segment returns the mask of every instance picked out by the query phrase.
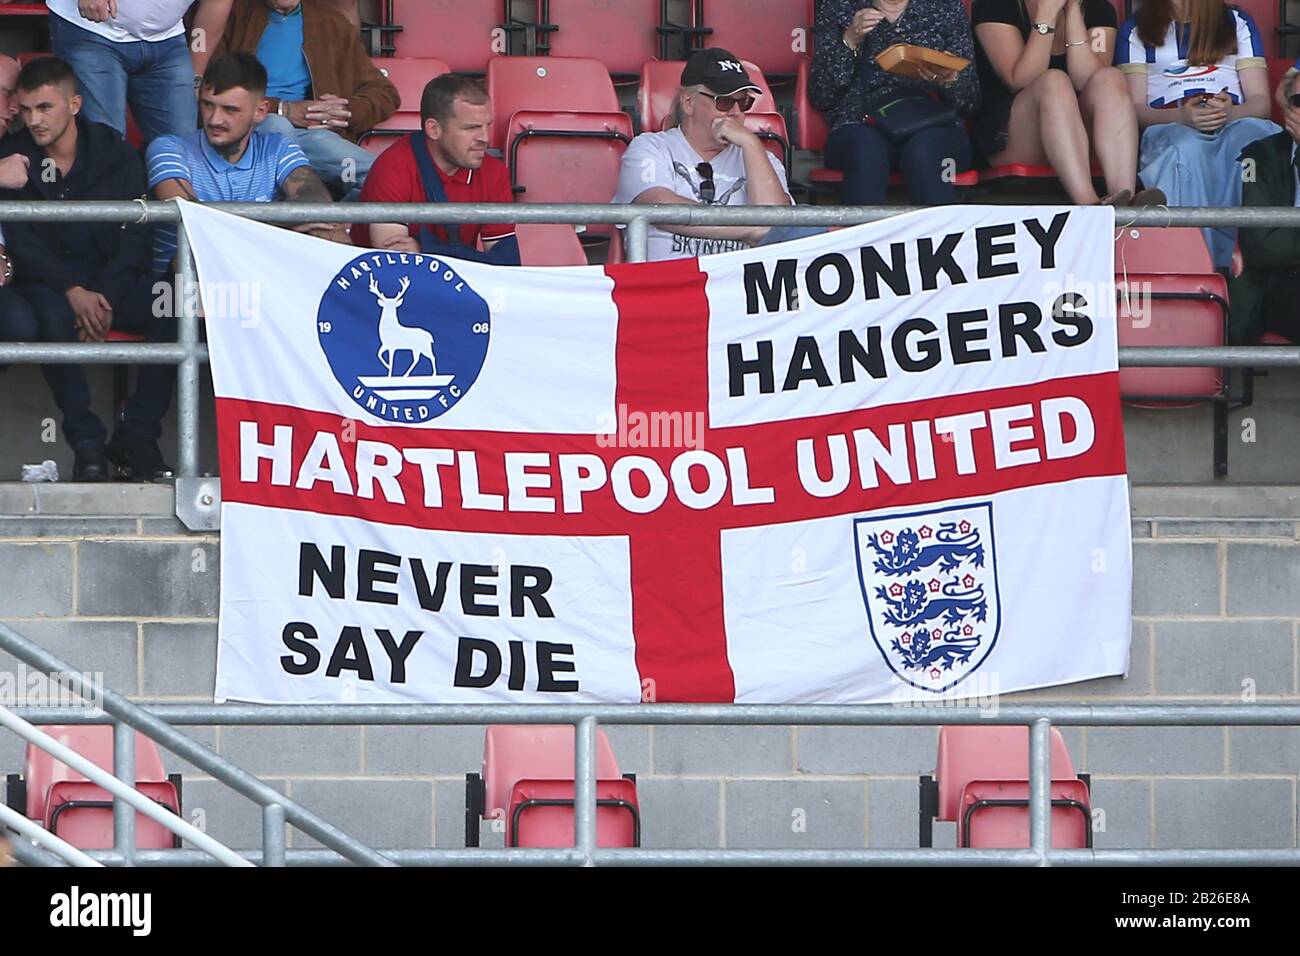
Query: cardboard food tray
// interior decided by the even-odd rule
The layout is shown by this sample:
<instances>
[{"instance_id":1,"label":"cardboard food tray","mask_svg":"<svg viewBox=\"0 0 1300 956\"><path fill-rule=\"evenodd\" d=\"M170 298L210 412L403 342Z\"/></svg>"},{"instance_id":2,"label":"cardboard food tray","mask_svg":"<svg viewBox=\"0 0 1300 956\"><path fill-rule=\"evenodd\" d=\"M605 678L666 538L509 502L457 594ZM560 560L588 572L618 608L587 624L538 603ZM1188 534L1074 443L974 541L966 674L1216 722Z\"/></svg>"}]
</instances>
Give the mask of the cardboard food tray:
<instances>
[{"instance_id":1,"label":"cardboard food tray","mask_svg":"<svg viewBox=\"0 0 1300 956\"><path fill-rule=\"evenodd\" d=\"M927 66L959 72L969 65L969 60L924 47L905 44L895 44L885 50L876 57L877 64L885 71L904 76L917 77L921 66Z\"/></svg>"}]
</instances>

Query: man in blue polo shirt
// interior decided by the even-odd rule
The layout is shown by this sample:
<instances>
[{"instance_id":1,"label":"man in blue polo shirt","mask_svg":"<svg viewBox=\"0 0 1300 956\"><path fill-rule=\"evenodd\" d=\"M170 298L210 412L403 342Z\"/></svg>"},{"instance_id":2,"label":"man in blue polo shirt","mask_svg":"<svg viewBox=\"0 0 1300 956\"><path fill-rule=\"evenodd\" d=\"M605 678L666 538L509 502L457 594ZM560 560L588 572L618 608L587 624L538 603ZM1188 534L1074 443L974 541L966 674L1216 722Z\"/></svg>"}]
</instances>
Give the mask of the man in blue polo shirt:
<instances>
[{"instance_id":1,"label":"man in blue polo shirt","mask_svg":"<svg viewBox=\"0 0 1300 956\"><path fill-rule=\"evenodd\" d=\"M211 62L204 74L200 98L202 130L179 136L162 136L149 145L148 153L148 184L157 199L183 198L195 202L272 202L276 201L331 202L331 196L298 146L281 135L256 131L255 126L267 113L266 71L253 54L230 52ZM175 227L159 228L154 260L155 274L166 273L176 250ZM292 227L297 231L351 244L345 227L340 224L307 223Z\"/></svg>"}]
</instances>

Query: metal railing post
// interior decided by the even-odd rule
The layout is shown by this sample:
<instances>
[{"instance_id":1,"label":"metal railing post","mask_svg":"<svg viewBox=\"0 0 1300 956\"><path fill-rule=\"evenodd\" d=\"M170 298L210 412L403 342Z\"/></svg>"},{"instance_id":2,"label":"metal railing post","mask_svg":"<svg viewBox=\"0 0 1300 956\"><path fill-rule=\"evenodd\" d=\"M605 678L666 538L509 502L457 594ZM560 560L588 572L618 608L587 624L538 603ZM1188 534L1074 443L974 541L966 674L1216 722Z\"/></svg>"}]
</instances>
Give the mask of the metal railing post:
<instances>
[{"instance_id":1,"label":"metal railing post","mask_svg":"<svg viewBox=\"0 0 1300 956\"><path fill-rule=\"evenodd\" d=\"M185 349L185 356L178 366L177 383L177 405L179 477L190 478L197 476L199 467L199 364L196 354L198 339L196 301L190 296L197 295L197 284L189 239L183 221L177 224L178 247L177 256L179 295L178 343Z\"/></svg>"},{"instance_id":2,"label":"metal railing post","mask_svg":"<svg viewBox=\"0 0 1300 956\"><path fill-rule=\"evenodd\" d=\"M577 721L575 739L575 847L584 857L586 866L593 866L592 855L596 847L596 738L597 720L593 715Z\"/></svg>"},{"instance_id":3,"label":"metal railing post","mask_svg":"<svg viewBox=\"0 0 1300 956\"><path fill-rule=\"evenodd\" d=\"M626 244L627 260L633 263L646 262L648 257L648 220L642 217L637 217L630 220L627 227L625 236Z\"/></svg>"},{"instance_id":4,"label":"metal railing post","mask_svg":"<svg viewBox=\"0 0 1300 956\"><path fill-rule=\"evenodd\" d=\"M21 814L0 803L0 823L14 831L22 837L30 840L43 850L54 855L70 865L86 867L100 867L104 865L66 842Z\"/></svg>"},{"instance_id":5,"label":"metal railing post","mask_svg":"<svg viewBox=\"0 0 1300 956\"><path fill-rule=\"evenodd\" d=\"M135 734L133 729L123 721L113 721L113 760L114 776L128 787L136 788ZM115 797L113 803L114 849L123 855L126 866L134 866L133 856L136 848L135 829L135 809L120 797Z\"/></svg>"},{"instance_id":6,"label":"metal railing post","mask_svg":"<svg viewBox=\"0 0 1300 956\"><path fill-rule=\"evenodd\" d=\"M262 867L285 867L285 836L286 816L284 807L276 802L265 806L262 813L263 847Z\"/></svg>"},{"instance_id":7,"label":"metal railing post","mask_svg":"<svg viewBox=\"0 0 1300 956\"><path fill-rule=\"evenodd\" d=\"M1051 847L1051 818L1050 795L1051 766L1050 737L1051 724L1049 719L1041 718L1031 722L1029 736L1029 787L1031 848L1040 858L1042 866L1051 865L1048 857Z\"/></svg>"}]
</instances>

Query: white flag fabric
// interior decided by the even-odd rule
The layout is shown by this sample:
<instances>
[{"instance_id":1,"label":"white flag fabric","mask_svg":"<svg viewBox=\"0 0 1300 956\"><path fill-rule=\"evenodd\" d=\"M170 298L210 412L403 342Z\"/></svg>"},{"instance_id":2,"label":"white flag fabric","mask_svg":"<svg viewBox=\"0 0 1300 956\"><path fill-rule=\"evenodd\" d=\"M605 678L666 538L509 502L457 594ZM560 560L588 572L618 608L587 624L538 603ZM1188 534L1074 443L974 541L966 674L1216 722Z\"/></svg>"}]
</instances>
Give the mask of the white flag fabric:
<instances>
[{"instance_id":1,"label":"white flag fabric","mask_svg":"<svg viewBox=\"0 0 1300 956\"><path fill-rule=\"evenodd\" d=\"M1059 684L1125 672L1130 642L1131 548L1126 470L1119 400L1111 208L949 206L774 246L698 259L587 268L513 268L340 246L182 202L199 273L217 402L223 505L217 698L262 702L862 702L963 697Z\"/></svg>"}]
</instances>

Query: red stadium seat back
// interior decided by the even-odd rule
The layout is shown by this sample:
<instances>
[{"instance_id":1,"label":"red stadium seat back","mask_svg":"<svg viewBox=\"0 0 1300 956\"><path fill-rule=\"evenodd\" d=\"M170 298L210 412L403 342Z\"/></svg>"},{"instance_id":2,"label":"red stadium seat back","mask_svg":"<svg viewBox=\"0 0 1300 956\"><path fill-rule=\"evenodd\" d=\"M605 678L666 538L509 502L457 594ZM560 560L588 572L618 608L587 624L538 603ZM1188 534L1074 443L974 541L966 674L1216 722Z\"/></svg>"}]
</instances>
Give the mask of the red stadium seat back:
<instances>
[{"instance_id":1,"label":"red stadium seat back","mask_svg":"<svg viewBox=\"0 0 1300 956\"><path fill-rule=\"evenodd\" d=\"M642 65L637 101L638 118L642 132L663 130L671 112L680 84L681 71L684 65L681 61L651 60Z\"/></svg>"},{"instance_id":2,"label":"red stadium seat back","mask_svg":"<svg viewBox=\"0 0 1300 956\"><path fill-rule=\"evenodd\" d=\"M545 22L540 29L539 43L553 56L594 58L600 60L611 74L632 76L639 72L643 63L660 55L660 40L657 30L660 22L661 0L619 0L615 3L605 0L544 0L542 7Z\"/></svg>"},{"instance_id":3,"label":"red stadium seat back","mask_svg":"<svg viewBox=\"0 0 1300 956\"><path fill-rule=\"evenodd\" d=\"M1283 111L1274 94L1285 75L1292 67L1295 61L1290 58L1282 58L1270 57L1268 61L1269 85L1269 92L1272 103L1272 120L1280 125L1284 123Z\"/></svg>"},{"instance_id":4,"label":"red stadium seat back","mask_svg":"<svg viewBox=\"0 0 1300 956\"><path fill-rule=\"evenodd\" d=\"M30 743L26 750L24 776L27 782L27 815L33 819L44 819L50 789L56 784L66 781L86 782L87 777ZM113 728L108 725L53 725L42 728L44 732L101 768L111 773L113 769ZM152 740L136 732L136 776L138 781L167 781L157 746Z\"/></svg>"},{"instance_id":5,"label":"red stadium seat back","mask_svg":"<svg viewBox=\"0 0 1300 956\"><path fill-rule=\"evenodd\" d=\"M617 95L607 70L598 60L586 58L532 57L503 57L494 59L488 64L487 91L491 99L494 122L492 147L504 150L509 119L518 111L548 111L617 113L620 109Z\"/></svg>"},{"instance_id":6,"label":"red stadium seat back","mask_svg":"<svg viewBox=\"0 0 1300 956\"><path fill-rule=\"evenodd\" d=\"M808 94L810 80L811 60L805 57L799 63L796 78L795 101L795 119L797 140L801 149L819 152L823 150L829 133L828 125L822 113L813 106Z\"/></svg>"},{"instance_id":7,"label":"red stadium seat back","mask_svg":"<svg viewBox=\"0 0 1300 956\"><path fill-rule=\"evenodd\" d=\"M506 830L506 847L555 848L572 847L575 842L574 786L572 780L519 780L511 790ZM597 809L596 818L597 846L605 848L630 848L640 845L640 817L635 784L629 779L621 778L598 779L596 785Z\"/></svg>"},{"instance_id":8,"label":"red stadium seat back","mask_svg":"<svg viewBox=\"0 0 1300 956\"><path fill-rule=\"evenodd\" d=\"M1212 272L1200 275L1166 275L1129 272L1126 278L1117 273L1117 325L1119 346L1216 346L1224 344L1227 307L1227 286L1222 276ZM1211 367L1126 367L1120 369L1120 393L1127 400L1145 400L1157 402L1166 399L1208 400L1220 396L1224 385L1222 369Z\"/></svg>"},{"instance_id":9,"label":"red stadium seat back","mask_svg":"<svg viewBox=\"0 0 1300 956\"><path fill-rule=\"evenodd\" d=\"M937 820L957 821L962 791L971 780L1028 780L1028 728L1024 726L973 726L945 726L940 730L935 775L939 790ZM1059 780L1073 778L1075 774L1069 752L1059 731L1054 726L1051 731L1052 779Z\"/></svg>"},{"instance_id":10,"label":"red stadium seat back","mask_svg":"<svg viewBox=\"0 0 1300 956\"><path fill-rule=\"evenodd\" d=\"M483 760L484 816L503 815L510 806L510 797L515 784L521 780L559 780L572 782L574 775L574 727L570 725L493 725L486 729ZM597 729L597 778L603 780L614 780L622 775L605 731Z\"/></svg>"},{"instance_id":11,"label":"red stadium seat back","mask_svg":"<svg viewBox=\"0 0 1300 956\"><path fill-rule=\"evenodd\" d=\"M515 228L523 266L588 266L587 258L575 228L569 224L517 224Z\"/></svg>"},{"instance_id":12,"label":"red stadium seat back","mask_svg":"<svg viewBox=\"0 0 1300 956\"><path fill-rule=\"evenodd\" d=\"M760 64L766 72L778 75L794 75L802 59L811 52L811 20L809 6L797 0L702 0L703 17L696 25L711 30L697 41L697 45L708 47L721 47Z\"/></svg>"},{"instance_id":13,"label":"red stadium seat back","mask_svg":"<svg viewBox=\"0 0 1300 956\"><path fill-rule=\"evenodd\" d=\"M401 140L402 136L399 130L390 133L380 132L374 132L364 135L359 141L359 145L375 156L379 156L392 146Z\"/></svg>"},{"instance_id":14,"label":"red stadium seat back","mask_svg":"<svg viewBox=\"0 0 1300 956\"><path fill-rule=\"evenodd\" d=\"M393 21L403 28L392 36L395 55L399 57L434 57L445 61L452 70L470 73L483 73L489 61L507 52L504 28L505 0L394 0Z\"/></svg>"},{"instance_id":15,"label":"red stadium seat back","mask_svg":"<svg viewBox=\"0 0 1300 956\"><path fill-rule=\"evenodd\" d=\"M113 342L142 342L147 341L147 336L141 333L134 333L110 328L106 336L106 341Z\"/></svg>"},{"instance_id":16,"label":"red stadium seat back","mask_svg":"<svg viewBox=\"0 0 1300 956\"><path fill-rule=\"evenodd\" d=\"M1215 270L1201 230L1194 227L1145 228L1130 226L1118 231L1118 236L1115 242L1115 273L1117 282L1122 281L1126 273L1172 274L1187 275L1213 274Z\"/></svg>"},{"instance_id":17,"label":"red stadium seat back","mask_svg":"<svg viewBox=\"0 0 1300 956\"><path fill-rule=\"evenodd\" d=\"M422 128L420 115L423 92L429 81L450 71L448 64L443 60L432 58L405 57L401 58L373 58L372 63L398 90L400 97L399 109L390 117L376 126L378 130L414 131Z\"/></svg>"},{"instance_id":18,"label":"red stadium seat back","mask_svg":"<svg viewBox=\"0 0 1300 956\"><path fill-rule=\"evenodd\" d=\"M631 118L624 113L582 113L531 111L513 113L508 129L509 157L513 185L519 201L531 203L608 203L616 192L622 157L632 136ZM607 233L614 227L607 225L591 226L591 233Z\"/></svg>"},{"instance_id":19,"label":"red stadium seat back","mask_svg":"<svg viewBox=\"0 0 1300 956\"><path fill-rule=\"evenodd\" d=\"M1026 781L990 780L975 780L964 786L960 800L961 811L957 831L957 846L962 847L993 849L1021 849L1030 847L1029 785ZM1090 798L1087 786L1080 779L1062 779L1051 781L1051 844L1056 849L1083 849L1091 846L1091 815Z\"/></svg>"},{"instance_id":20,"label":"red stadium seat back","mask_svg":"<svg viewBox=\"0 0 1300 956\"><path fill-rule=\"evenodd\" d=\"M764 147L781 161L788 174L790 165L789 138L784 118L780 113L768 113L752 112L744 116L745 127L763 139Z\"/></svg>"},{"instance_id":21,"label":"red stadium seat back","mask_svg":"<svg viewBox=\"0 0 1300 956\"><path fill-rule=\"evenodd\" d=\"M100 786L87 782L62 781L51 787L45 816L42 822L48 830L79 849L112 849L114 842L112 796ZM165 849L174 847L174 834L158 822L136 812L136 849ZM136 789L145 796L175 813L179 813L179 801L175 785L166 780L136 783Z\"/></svg>"}]
</instances>

